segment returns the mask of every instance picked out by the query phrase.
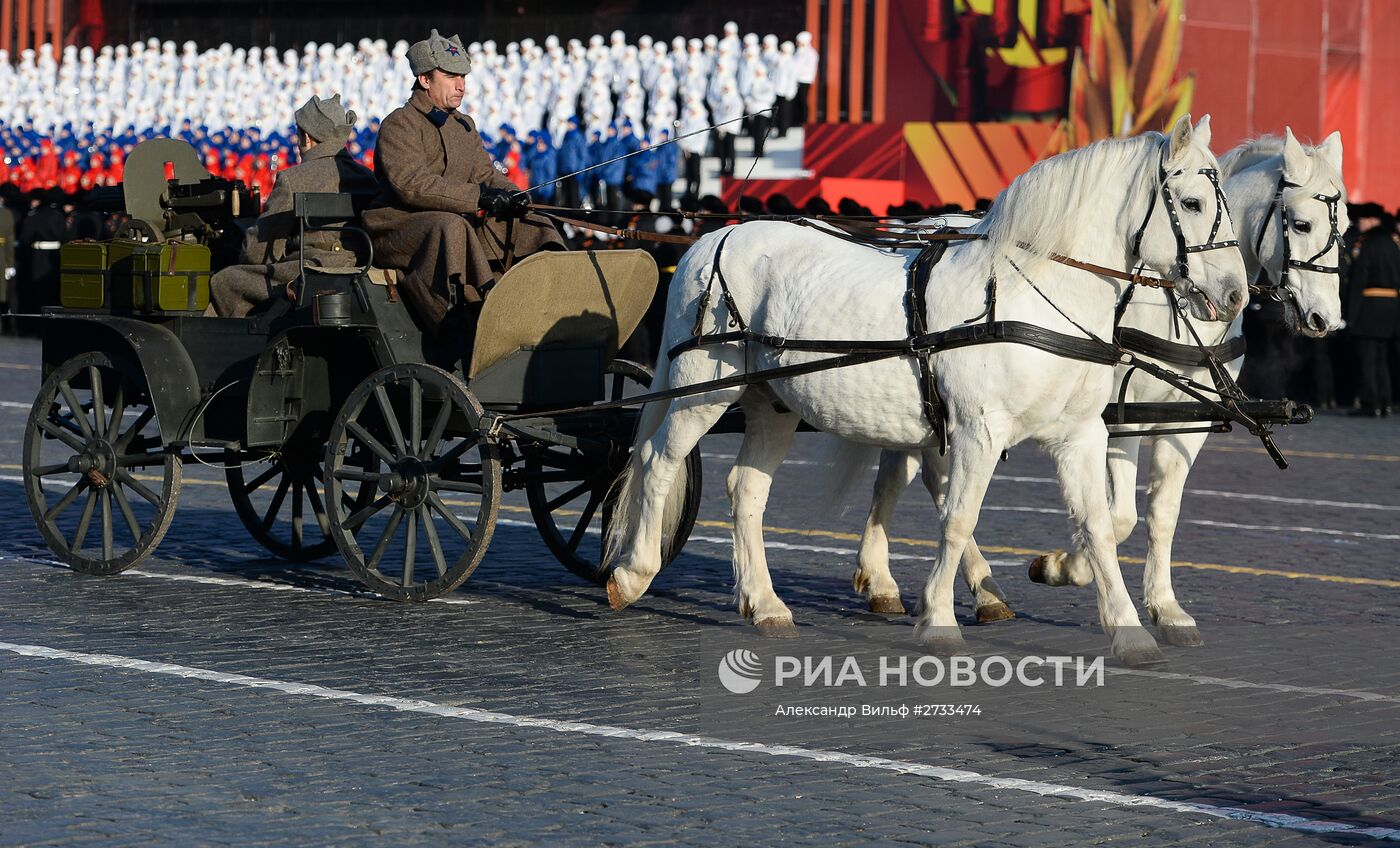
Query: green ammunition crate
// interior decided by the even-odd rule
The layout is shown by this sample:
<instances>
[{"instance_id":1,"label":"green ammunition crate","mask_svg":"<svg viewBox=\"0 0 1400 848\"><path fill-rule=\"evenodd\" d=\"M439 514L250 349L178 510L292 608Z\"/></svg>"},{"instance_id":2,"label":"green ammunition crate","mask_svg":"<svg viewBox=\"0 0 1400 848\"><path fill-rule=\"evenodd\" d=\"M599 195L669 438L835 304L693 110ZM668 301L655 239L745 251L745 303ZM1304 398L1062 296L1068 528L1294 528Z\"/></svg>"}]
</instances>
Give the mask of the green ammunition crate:
<instances>
[{"instance_id":1,"label":"green ammunition crate","mask_svg":"<svg viewBox=\"0 0 1400 848\"><path fill-rule=\"evenodd\" d=\"M85 309L101 309L107 306L108 270L108 243L82 240L69 242L62 247L60 253L60 303L64 308Z\"/></svg>"},{"instance_id":2,"label":"green ammunition crate","mask_svg":"<svg viewBox=\"0 0 1400 848\"><path fill-rule=\"evenodd\" d=\"M108 243L108 258L112 284L112 306L152 314L179 313L202 313L208 305L210 288L210 251L205 245L178 242L145 243L127 239L115 239Z\"/></svg>"}]
</instances>

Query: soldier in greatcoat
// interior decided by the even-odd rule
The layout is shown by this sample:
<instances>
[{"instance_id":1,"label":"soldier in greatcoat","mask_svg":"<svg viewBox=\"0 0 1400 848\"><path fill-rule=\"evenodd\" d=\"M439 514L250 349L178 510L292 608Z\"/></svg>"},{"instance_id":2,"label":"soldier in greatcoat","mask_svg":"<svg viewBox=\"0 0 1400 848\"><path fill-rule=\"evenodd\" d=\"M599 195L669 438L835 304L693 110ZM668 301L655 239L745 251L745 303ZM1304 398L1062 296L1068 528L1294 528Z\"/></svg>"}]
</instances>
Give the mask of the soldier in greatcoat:
<instances>
[{"instance_id":1,"label":"soldier in greatcoat","mask_svg":"<svg viewBox=\"0 0 1400 848\"><path fill-rule=\"evenodd\" d=\"M543 249L565 249L562 239L547 218L528 213L528 198L494 166L471 117L459 111L471 63L459 37L444 38L434 29L430 37L411 46L407 56L415 81L409 101L382 120L374 167L380 182L380 194L362 216L374 241L376 264L403 272L398 289L427 331L442 336L449 313L462 318L461 332L472 329L469 315L503 273L509 257L516 259Z\"/></svg>"},{"instance_id":2,"label":"soldier in greatcoat","mask_svg":"<svg viewBox=\"0 0 1400 848\"><path fill-rule=\"evenodd\" d=\"M379 189L374 173L354 160L345 144L353 131L356 113L344 109L337 94L324 101L315 95L295 113L301 163L280 172L259 218L246 234L241 263L219 271L211 278L211 298L218 316L243 317L298 277L302 258L309 267L350 268L365 264L368 251L360 234L325 231L307 232L305 244L298 244L299 226L294 214L293 194L303 192L346 193L372 199Z\"/></svg>"},{"instance_id":3,"label":"soldier in greatcoat","mask_svg":"<svg viewBox=\"0 0 1400 848\"><path fill-rule=\"evenodd\" d=\"M1360 368L1359 398L1362 406L1351 414L1383 416L1391 414L1392 388L1389 360L1400 336L1400 248L1396 242L1395 220L1377 203L1351 204L1349 211L1350 217L1356 224L1360 237L1352 250L1345 301L1347 329L1352 339Z\"/></svg>"}]
</instances>

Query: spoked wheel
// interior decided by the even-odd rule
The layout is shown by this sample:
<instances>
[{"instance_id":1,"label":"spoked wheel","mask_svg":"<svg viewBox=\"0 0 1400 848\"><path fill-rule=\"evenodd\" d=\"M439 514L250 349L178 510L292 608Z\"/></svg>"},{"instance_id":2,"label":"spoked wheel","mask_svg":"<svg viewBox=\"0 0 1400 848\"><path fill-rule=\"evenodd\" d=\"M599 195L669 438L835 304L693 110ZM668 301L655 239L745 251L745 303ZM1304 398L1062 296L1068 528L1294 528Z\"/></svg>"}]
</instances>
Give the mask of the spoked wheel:
<instances>
[{"instance_id":1,"label":"spoked wheel","mask_svg":"<svg viewBox=\"0 0 1400 848\"><path fill-rule=\"evenodd\" d=\"M96 575L114 574L134 565L154 550L168 530L178 499L182 467L178 455L164 451L157 414L139 369L128 361L94 351L65 361L44 381L30 414L24 445L24 481L28 503L43 538L55 555L75 570Z\"/></svg>"},{"instance_id":2,"label":"spoked wheel","mask_svg":"<svg viewBox=\"0 0 1400 848\"><path fill-rule=\"evenodd\" d=\"M631 436L609 453L591 453L568 447L543 444L527 445L524 449L527 499L534 521L546 546L563 565L581 578L602 586L607 580L607 570L602 563L602 544L612 520L615 483L628 464ZM665 541L662 554L663 568L675 559L688 538L698 514L702 485L702 464L698 446L686 459L685 497L680 523L673 538ZM652 373L644 365L617 359L609 367L609 400L621 400L631 389L644 390L651 385Z\"/></svg>"},{"instance_id":3,"label":"spoked wheel","mask_svg":"<svg viewBox=\"0 0 1400 848\"><path fill-rule=\"evenodd\" d=\"M482 409L458 378L431 365L409 364L385 368L365 380L349 397L331 430L326 459L326 503L333 538L352 570L375 592L396 600L424 601L448 593L465 581L481 561L493 532L501 494L501 469L496 445L478 435ZM369 470L351 460L367 450L380 464ZM364 504L349 511L348 504Z\"/></svg>"},{"instance_id":4,"label":"spoked wheel","mask_svg":"<svg viewBox=\"0 0 1400 848\"><path fill-rule=\"evenodd\" d=\"M249 461L231 453L226 462L226 479L237 514L254 539L275 555L294 562L310 562L336 552L324 499L323 445L309 443L285 445L281 452L264 461ZM357 454L346 458L346 466L373 472L380 460L363 446ZM357 494L358 500L348 500L343 504L349 514L368 504L375 493L367 488Z\"/></svg>"}]
</instances>

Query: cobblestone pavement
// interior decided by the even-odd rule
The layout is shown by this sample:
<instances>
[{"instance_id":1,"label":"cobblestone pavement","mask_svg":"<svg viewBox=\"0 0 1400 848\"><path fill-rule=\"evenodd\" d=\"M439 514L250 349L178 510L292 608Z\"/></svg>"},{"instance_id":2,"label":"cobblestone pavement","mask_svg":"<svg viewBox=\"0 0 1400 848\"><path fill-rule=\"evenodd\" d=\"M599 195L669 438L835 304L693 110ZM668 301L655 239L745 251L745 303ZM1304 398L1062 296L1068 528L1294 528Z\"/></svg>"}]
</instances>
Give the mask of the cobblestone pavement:
<instances>
[{"instance_id":1,"label":"cobblestone pavement","mask_svg":"<svg viewBox=\"0 0 1400 848\"><path fill-rule=\"evenodd\" d=\"M803 656L829 639L913 657L910 620L868 616L849 586L863 504L840 513L821 502L812 440L802 436L776 483L767 523L774 583L802 626L800 639L758 646L733 610L723 481L737 438L707 438L705 503L691 543L639 604L613 614L601 590L572 577L547 554L519 501L509 501L486 561L451 602L406 606L365 597L337 559L296 567L268 555L241 528L217 471L189 467L173 527L155 556L121 577L89 578L51 564L24 503L18 468L25 416L38 384L36 343L0 340L0 765L0 844L648 844L1227 845L1362 844L1400 835L1400 423L1326 416L1279 439L1294 467L1280 473L1246 436L1214 437L1192 477L1175 550L1177 595L1201 624L1206 647L1165 649L1170 663L1144 672L1107 665L1102 687L946 686L912 693L903 701L977 705L981 714L885 721L773 720L774 690L728 696L715 678L716 658L733 647ZM1023 446L1000 468L978 531L1019 618L979 628L961 598L965 634L978 656L1095 655L1105 647L1091 591L1040 587L1023 579L1028 553L1063 547L1068 531L1048 460ZM911 606L934 547L929 501L910 491L896 518L893 570ZM866 692L804 690L791 703L861 704ZM1137 595L1144 544L1141 530L1122 548L1129 587Z\"/></svg>"}]
</instances>

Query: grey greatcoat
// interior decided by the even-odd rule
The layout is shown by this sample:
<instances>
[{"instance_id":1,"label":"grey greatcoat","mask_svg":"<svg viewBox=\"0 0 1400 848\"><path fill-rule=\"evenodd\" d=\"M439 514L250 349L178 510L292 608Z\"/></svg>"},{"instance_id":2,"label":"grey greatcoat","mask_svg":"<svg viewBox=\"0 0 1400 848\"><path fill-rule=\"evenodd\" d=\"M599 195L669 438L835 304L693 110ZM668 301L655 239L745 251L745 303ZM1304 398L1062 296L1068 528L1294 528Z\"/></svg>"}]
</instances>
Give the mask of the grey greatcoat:
<instances>
[{"instance_id":1,"label":"grey greatcoat","mask_svg":"<svg viewBox=\"0 0 1400 848\"><path fill-rule=\"evenodd\" d=\"M499 278L506 251L507 223L477 215L481 185L515 191L518 187L496 170L471 119L463 113L437 110L422 89L417 89L406 103L382 121L376 149L375 170L380 182L380 194L362 216L374 242L376 265L403 272L399 290L425 327L436 335L453 301L453 288L468 304L482 300L485 290ZM513 255L516 259L545 248L563 249L562 239L546 218L532 214L511 224Z\"/></svg>"},{"instance_id":2,"label":"grey greatcoat","mask_svg":"<svg viewBox=\"0 0 1400 848\"><path fill-rule=\"evenodd\" d=\"M309 232L300 252L297 247L299 228L293 213L293 194L305 192L338 192L373 197L379 189L374 173L354 160L344 145L322 143L308 151L302 163L279 172L262 214L246 234L242 255L242 264L222 269L211 278L211 298L218 315L228 317L243 317L255 306L270 299L275 288L281 287L297 279L302 253L308 265L332 268L348 268L363 264L367 257L363 237L354 233L342 236L333 232Z\"/></svg>"}]
</instances>

